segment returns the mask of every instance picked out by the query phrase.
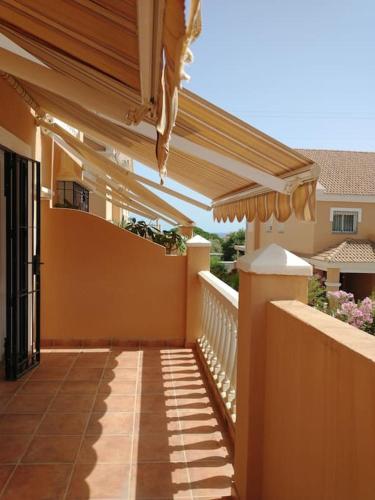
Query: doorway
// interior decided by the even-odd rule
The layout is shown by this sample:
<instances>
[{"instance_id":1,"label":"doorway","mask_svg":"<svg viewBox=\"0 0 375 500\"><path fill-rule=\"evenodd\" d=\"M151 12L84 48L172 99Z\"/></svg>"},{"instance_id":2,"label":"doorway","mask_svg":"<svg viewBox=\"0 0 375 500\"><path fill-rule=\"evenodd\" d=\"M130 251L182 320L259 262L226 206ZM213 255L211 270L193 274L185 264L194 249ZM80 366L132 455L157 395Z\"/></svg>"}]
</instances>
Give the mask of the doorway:
<instances>
[{"instance_id":1,"label":"doorway","mask_svg":"<svg viewBox=\"0 0 375 500\"><path fill-rule=\"evenodd\" d=\"M6 211L5 204L4 181L4 151L0 149L0 364L3 365L4 361L4 347L6 332L5 334L6 326L6 250Z\"/></svg>"},{"instance_id":2,"label":"doorway","mask_svg":"<svg viewBox=\"0 0 375 500\"><path fill-rule=\"evenodd\" d=\"M3 184L2 209L5 205L5 313L5 344L4 351L6 380L16 380L29 370L39 364L40 356L40 163L29 159L5 149L0 150L2 154ZM4 242L2 242L3 250L4 254Z\"/></svg>"}]
</instances>

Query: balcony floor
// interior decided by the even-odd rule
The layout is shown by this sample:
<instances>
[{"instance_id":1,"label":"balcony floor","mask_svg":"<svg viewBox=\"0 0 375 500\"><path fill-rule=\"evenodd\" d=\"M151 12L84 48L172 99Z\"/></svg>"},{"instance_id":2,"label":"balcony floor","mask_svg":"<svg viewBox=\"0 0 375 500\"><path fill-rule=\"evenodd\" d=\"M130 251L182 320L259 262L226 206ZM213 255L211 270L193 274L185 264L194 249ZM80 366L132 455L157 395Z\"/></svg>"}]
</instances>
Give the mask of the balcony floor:
<instances>
[{"instance_id":1,"label":"balcony floor","mask_svg":"<svg viewBox=\"0 0 375 500\"><path fill-rule=\"evenodd\" d=\"M0 382L0 498L12 500L75 499L170 499L174 498L207 499L230 498L233 467L227 441L202 377L193 352L187 349L153 349L131 350L109 349L44 350L41 365L17 382Z\"/></svg>"}]
</instances>

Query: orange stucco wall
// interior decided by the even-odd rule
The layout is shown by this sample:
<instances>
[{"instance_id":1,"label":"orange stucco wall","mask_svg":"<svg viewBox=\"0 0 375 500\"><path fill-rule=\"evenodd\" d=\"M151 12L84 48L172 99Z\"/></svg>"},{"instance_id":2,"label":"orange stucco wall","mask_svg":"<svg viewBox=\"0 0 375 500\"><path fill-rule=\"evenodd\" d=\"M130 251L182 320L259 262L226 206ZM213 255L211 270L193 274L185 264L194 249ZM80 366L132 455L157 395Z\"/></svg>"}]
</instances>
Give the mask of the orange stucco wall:
<instances>
[{"instance_id":1,"label":"orange stucco wall","mask_svg":"<svg viewBox=\"0 0 375 500\"><path fill-rule=\"evenodd\" d=\"M56 178L55 180L76 180L78 183L82 178L82 169L80 165L67 153L59 146L56 143L54 146L54 174Z\"/></svg>"},{"instance_id":2,"label":"orange stucco wall","mask_svg":"<svg viewBox=\"0 0 375 500\"><path fill-rule=\"evenodd\" d=\"M125 342L130 340L161 341L183 343L185 336L186 284L186 256L166 256L163 248L125 231L106 221L91 214L65 209L51 209L45 200L42 210L42 272L41 339L46 344L55 342L70 344L85 343L90 344L109 343L113 338L115 342Z\"/></svg>"},{"instance_id":3,"label":"orange stucco wall","mask_svg":"<svg viewBox=\"0 0 375 500\"><path fill-rule=\"evenodd\" d=\"M266 337L267 352L266 356L263 449L263 466L262 499L295 500L339 499L344 500L373 500L375 490L375 476L373 468L375 461L375 338L316 310L297 302L277 302L268 305Z\"/></svg>"},{"instance_id":4,"label":"orange stucco wall","mask_svg":"<svg viewBox=\"0 0 375 500\"><path fill-rule=\"evenodd\" d=\"M266 231L267 224L260 224L260 246L263 247L271 243L276 243L292 252L302 255L310 255L338 244L347 238L368 239L375 240L375 227L373 222L375 218L375 203L317 201L316 223L302 222L298 221L293 214L283 225L283 232L278 231L279 225L277 221L273 221L273 225L271 233ZM362 220L358 225L358 230L356 234L336 234L332 233L332 222L330 222L330 209L335 207L352 209L357 208L362 209Z\"/></svg>"},{"instance_id":5,"label":"orange stucco wall","mask_svg":"<svg viewBox=\"0 0 375 500\"><path fill-rule=\"evenodd\" d=\"M260 247L266 246L272 243L275 243L292 252L302 255L308 255L312 253L314 249L314 239L315 223L298 221L293 214L288 221L281 225L275 220L273 220L272 231L268 232L266 231L267 225L266 223L260 223ZM283 228L282 232L278 231L281 226Z\"/></svg>"},{"instance_id":6,"label":"orange stucco wall","mask_svg":"<svg viewBox=\"0 0 375 500\"><path fill-rule=\"evenodd\" d=\"M317 226L315 231L314 244L314 252L322 250L338 244L347 238L366 239L375 239L375 228L374 224L375 214L375 203L359 203L337 202L323 202L321 201L317 203ZM356 234L332 234L332 224L329 220L330 213L330 209L335 207L352 209L357 208L362 209L362 221L358 225L358 230Z\"/></svg>"},{"instance_id":7,"label":"orange stucco wall","mask_svg":"<svg viewBox=\"0 0 375 500\"><path fill-rule=\"evenodd\" d=\"M0 126L4 128L13 134L27 144L31 146L33 151L35 147L35 133L36 129L34 117L32 115L29 107L11 86L2 78L0 78L0 99L1 103L0 118Z\"/></svg>"}]
</instances>

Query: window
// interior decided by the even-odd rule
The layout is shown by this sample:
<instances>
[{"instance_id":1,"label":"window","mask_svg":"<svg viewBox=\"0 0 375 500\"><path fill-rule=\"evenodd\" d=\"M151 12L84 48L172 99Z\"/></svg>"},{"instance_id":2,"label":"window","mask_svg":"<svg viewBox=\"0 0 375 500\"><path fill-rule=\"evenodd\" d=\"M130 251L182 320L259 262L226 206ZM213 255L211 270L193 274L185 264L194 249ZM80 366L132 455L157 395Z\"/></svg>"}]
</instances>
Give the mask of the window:
<instances>
[{"instance_id":1,"label":"window","mask_svg":"<svg viewBox=\"0 0 375 500\"><path fill-rule=\"evenodd\" d=\"M273 228L273 217L271 216L265 224L265 228L266 232L272 232Z\"/></svg>"},{"instance_id":2,"label":"window","mask_svg":"<svg viewBox=\"0 0 375 500\"><path fill-rule=\"evenodd\" d=\"M73 181L57 181L57 201L54 207L63 208L68 208L75 209L87 212L89 211L89 193L88 189Z\"/></svg>"},{"instance_id":3,"label":"window","mask_svg":"<svg viewBox=\"0 0 375 500\"><path fill-rule=\"evenodd\" d=\"M332 232L337 233L357 233L358 216L358 212L346 211L333 211L332 228Z\"/></svg>"}]
</instances>

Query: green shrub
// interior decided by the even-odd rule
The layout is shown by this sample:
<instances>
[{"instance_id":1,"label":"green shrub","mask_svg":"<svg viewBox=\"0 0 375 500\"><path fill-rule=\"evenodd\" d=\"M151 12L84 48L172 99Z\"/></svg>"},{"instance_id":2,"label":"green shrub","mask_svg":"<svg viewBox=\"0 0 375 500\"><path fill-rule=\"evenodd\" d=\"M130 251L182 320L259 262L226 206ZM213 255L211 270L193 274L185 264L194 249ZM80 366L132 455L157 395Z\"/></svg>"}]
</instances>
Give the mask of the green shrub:
<instances>
[{"instance_id":1,"label":"green shrub","mask_svg":"<svg viewBox=\"0 0 375 500\"><path fill-rule=\"evenodd\" d=\"M308 287L308 304L316 308L317 309L325 311L327 309L328 301L325 288L322 284L319 275L315 275L309 280Z\"/></svg>"},{"instance_id":2,"label":"green shrub","mask_svg":"<svg viewBox=\"0 0 375 500\"><path fill-rule=\"evenodd\" d=\"M213 274L220 279L225 282L228 274L224 265L217 256L212 256L210 262L210 270L212 274Z\"/></svg>"},{"instance_id":3,"label":"green shrub","mask_svg":"<svg viewBox=\"0 0 375 500\"><path fill-rule=\"evenodd\" d=\"M236 251L234 248L235 245L243 245L245 242L245 232L244 228L239 230L231 233L224 239L222 243L223 255L223 261L231 261L235 260L236 256Z\"/></svg>"}]
</instances>

